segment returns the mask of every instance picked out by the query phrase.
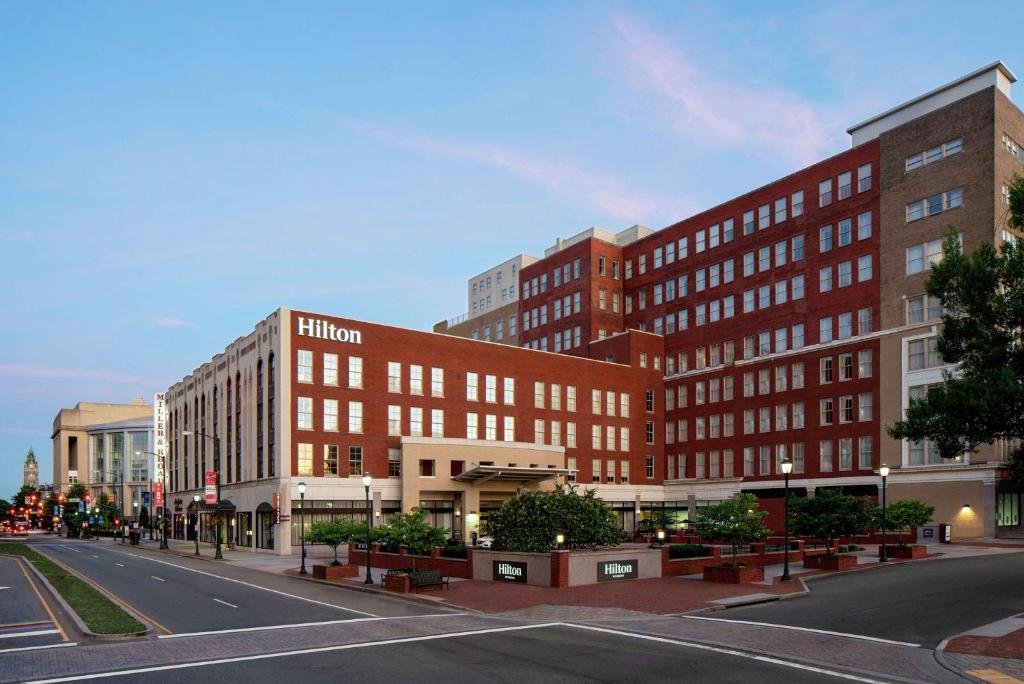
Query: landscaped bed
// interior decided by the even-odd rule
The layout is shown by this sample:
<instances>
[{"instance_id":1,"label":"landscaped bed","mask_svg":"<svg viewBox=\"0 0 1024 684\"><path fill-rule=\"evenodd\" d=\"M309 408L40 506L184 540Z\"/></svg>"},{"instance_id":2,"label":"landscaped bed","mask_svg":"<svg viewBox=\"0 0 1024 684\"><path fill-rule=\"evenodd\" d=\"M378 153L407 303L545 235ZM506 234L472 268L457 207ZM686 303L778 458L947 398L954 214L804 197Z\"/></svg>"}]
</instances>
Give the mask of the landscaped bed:
<instances>
[{"instance_id":1,"label":"landscaped bed","mask_svg":"<svg viewBox=\"0 0 1024 684\"><path fill-rule=\"evenodd\" d=\"M144 632L147 628L94 588L30 547L22 544L0 543L0 555L21 556L33 565L47 580L84 623L89 630L100 635L118 635Z\"/></svg>"}]
</instances>

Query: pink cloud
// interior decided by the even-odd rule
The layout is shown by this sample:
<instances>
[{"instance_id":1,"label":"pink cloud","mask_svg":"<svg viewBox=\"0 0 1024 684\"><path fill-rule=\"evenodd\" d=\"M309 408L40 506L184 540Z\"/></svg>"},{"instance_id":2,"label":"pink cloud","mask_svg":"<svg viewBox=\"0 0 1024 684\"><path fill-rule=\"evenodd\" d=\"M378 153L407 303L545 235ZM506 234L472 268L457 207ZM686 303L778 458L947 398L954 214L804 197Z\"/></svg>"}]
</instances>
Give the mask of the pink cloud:
<instances>
[{"instance_id":1,"label":"pink cloud","mask_svg":"<svg viewBox=\"0 0 1024 684\"><path fill-rule=\"evenodd\" d=\"M668 39L631 17L621 16L612 21L615 47L629 87L643 94L652 96L662 115L681 137L707 146L758 149L797 166L804 166L821 159L842 145L841 128L827 116L795 94L773 87L746 86L731 78L717 78L687 56Z\"/></svg>"}]
</instances>

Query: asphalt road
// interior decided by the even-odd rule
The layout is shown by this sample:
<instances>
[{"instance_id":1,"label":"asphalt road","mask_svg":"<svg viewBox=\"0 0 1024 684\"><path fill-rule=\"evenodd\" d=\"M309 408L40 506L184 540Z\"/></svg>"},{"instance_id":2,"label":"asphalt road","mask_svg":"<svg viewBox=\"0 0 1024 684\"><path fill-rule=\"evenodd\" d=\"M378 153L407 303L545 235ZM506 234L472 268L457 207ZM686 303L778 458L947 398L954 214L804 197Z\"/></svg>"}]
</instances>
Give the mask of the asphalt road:
<instances>
[{"instance_id":1,"label":"asphalt road","mask_svg":"<svg viewBox=\"0 0 1024 684\"><path fill-rule=\"evenodd\" d=\"M440 611L431 608L315 584L282 575L278 576L231 565L127 548L108 543L61 540L33 544L40 550L84 575L172 634L350 619L372 616L411 615Z\"/></svg>"},{"instance_id":2,"label":"asphalt road","mask_svg":"<svg viewBox=\"0 0 1024 684\"><path fill-rule=\"evenodd\" d=\"M139 672L120 676L111 671L103 681L179 684L183 681L215 681L219 684L300 681L304 684L347 682L421 682L468 683L491 682L663 682L698 681L722 683L781 682L796 684L839 681L834 675L813 671L802 665L787 666L769 661L619 634L611 634L564 626L544 627L396 643L362 644L353 647L255 659L236 659L224 664Z\"/></svg>"},{"instance_id":3,"label":"asphalt road","mask_svg":"<svg viewBox=\"0 0 1024 684\"><path fill-rule=\"evenodd\" d=\"M21 561L9 556L0 556L0 654L9 649L32 647L59 643L63 640L21 566Z\"/></svg>"},{"instance_id":4,"label":"asphalt road","mask_svg":"<svg viewBox=\"0 0 1024 684\"><path fill-rule=\"evenodd\" d=\"M809 582L812 592L810 597L734 609L715 614L715 618L757 621L858 634L915 643L932 649L949 636L1024 612L1024 593L1020 590L1024 571L1024 553L996 555L909 563L864 572L839 575Z\"/></svg>"}]
</instances>

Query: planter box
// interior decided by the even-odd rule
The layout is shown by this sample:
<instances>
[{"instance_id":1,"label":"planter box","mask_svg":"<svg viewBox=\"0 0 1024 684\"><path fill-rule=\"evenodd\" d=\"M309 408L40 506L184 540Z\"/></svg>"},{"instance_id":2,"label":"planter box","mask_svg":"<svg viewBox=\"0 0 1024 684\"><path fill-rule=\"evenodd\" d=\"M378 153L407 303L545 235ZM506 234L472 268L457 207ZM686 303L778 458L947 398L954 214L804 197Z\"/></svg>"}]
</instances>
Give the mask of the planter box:
<instances>
[{"instance_id":1,"label":"planter box","mask_svg":"<svg viewBox=\"0 0 1024 684\"><path fill-rule=\"evenodd\" d=\"M811 569L831 570L832 571L844 570L856 567L858 563L856 556L850 555L835 555L831 556L819 555L805 557L803 563L804 568Z\"/></svg>"},{"instance_id":2,"label":"planter box","mask_svg":"<svg viewBox=\"0 0 1024 684\"><path fill-rule=\"evenodd\" d=\"M385 577L384 588L389 591L400 593L410 593L410 577L407 575L390 575Z\"/></svg>"},{"instance_id":3,"label":"planter box","mask_svg":"<svg viewBox=\"0 0 1024 684\"><path fill-rule=\"evenodd\" d=\"M898 546L886 545L887 554L889 558L906 559L919 559L925 557L928 553L926 545L916 545Z\"/></svg>"},{"instance_id":4,"label":"planter box","mask_svg":"<svg viewBox=\"0 0 1024 684\"><path fill-rule=\"evenodd\" d=\"M331 580L357 576L359 572L357 566L349 564L350 565L313 565L312 572L314 578L324 580Z\"/></svg>"},{"instance_id":5,"label":"planter box","mask_svg":"<svg viewBox=\"0 0 1024 684\"><path fill-rule=\"evenodd\" d=\"M756 582L764 580L764 571L763 567L757 566L752 566L738 567L717 565L703 568L703 577L704 581L723 583L737 583Z\"/></svg>"}]
</instances>

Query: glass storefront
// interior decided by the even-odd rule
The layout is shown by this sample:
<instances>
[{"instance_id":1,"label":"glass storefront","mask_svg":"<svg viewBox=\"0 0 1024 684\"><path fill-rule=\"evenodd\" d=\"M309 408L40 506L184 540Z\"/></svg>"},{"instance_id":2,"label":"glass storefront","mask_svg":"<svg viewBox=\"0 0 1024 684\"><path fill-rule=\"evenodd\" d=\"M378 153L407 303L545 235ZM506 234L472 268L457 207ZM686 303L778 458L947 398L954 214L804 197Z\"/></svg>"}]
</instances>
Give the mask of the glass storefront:
<instances>
[{"instance_id":1,"label":"glass storefront","mask_svg":"<svg viewBox=\"0 0 1024 684\"><path fill-rule=\"evenodd\" d=\"M1017 493L997 493L996 520L997 527L1020 527L1020 514L1021 494Z\"/></svg>"},{"instance_id":2,"label":"glass storefront","mask_svg":"<svg viewBox=\"0 0 1024 684\"><path fill-rule=\"evenodd\" d=\"M290 524L291 544L295 546L301 545L300 525L304 519L304 526L307 536L312 525L316 522L342 518L355 522L366 524L366 500L305 500L304 515L298 501L293 501Z\"/></svg>"}]
</instances>

